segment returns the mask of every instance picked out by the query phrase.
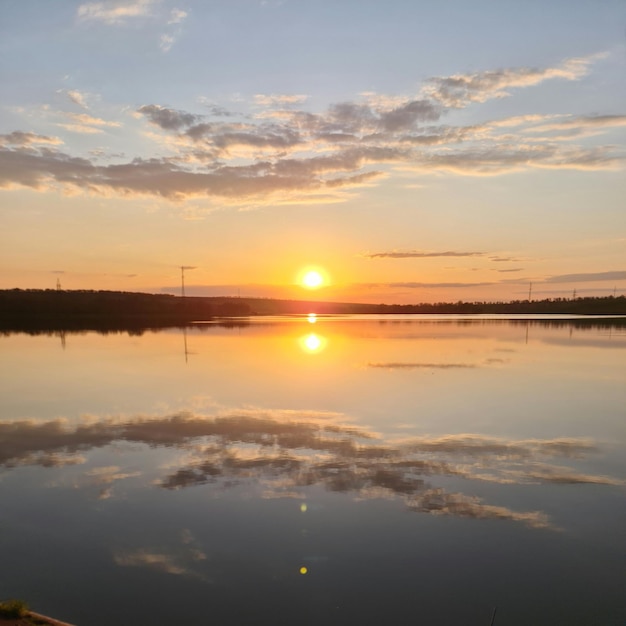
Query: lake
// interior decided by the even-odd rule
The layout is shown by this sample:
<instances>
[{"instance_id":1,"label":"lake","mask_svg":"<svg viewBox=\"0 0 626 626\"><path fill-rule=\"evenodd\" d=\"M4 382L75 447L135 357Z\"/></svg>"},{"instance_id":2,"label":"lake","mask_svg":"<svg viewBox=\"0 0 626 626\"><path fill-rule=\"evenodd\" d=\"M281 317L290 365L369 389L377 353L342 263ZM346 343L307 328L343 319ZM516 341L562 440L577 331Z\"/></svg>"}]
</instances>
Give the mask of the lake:
<instances>
[{"instance_id":1,"label":"lake","mask_svg":"<svg viewBox=\"0 0 626 626\"><path fill-rule=\"evenodd\" d=\"M621 625L626 622L626 325L608 320L395 316L311 317L267 318L141 333L11 334L1 335L0 422L0 598L21 597L35 610L83 626L193 624L408 624L489 626L496 606L495 625Z\"/></svg>"}]
</instances>

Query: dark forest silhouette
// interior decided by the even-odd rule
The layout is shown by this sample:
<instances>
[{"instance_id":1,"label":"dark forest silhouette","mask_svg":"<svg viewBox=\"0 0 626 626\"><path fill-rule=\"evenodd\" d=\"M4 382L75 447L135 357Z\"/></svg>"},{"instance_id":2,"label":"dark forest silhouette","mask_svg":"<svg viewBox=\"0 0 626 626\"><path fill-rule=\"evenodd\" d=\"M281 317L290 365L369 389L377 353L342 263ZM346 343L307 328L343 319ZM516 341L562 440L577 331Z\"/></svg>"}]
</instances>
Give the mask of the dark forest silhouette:
<instances>
[{"instance_id":1,"label":"dark forest silhouette","mask_svg":"<svg viewBox=\"0 0 626 626\"><path fill-rule=\"evenodd\" d=\"M368 304L223 297L182 297L170 295L111 291L13 289L0 291L0 329L7 331L15 330L60 329L70 330L107 329L140 329L187 325L197 321L204 321L219 318L246 317L258 315L316 314L495 314L604 315L609 316L626 315L626 296L590 297L571 299L520 300L508 302L473 302L405 304Z\"/></svg>"}]
</instances>

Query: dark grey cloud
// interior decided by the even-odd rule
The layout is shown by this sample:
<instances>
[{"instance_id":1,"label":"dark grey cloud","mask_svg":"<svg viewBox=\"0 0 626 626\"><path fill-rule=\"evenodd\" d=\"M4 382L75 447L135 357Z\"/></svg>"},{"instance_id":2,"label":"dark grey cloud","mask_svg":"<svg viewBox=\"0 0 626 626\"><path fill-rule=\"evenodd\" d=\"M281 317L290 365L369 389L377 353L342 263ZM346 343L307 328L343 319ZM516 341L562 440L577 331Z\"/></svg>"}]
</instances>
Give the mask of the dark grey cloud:
<instances>
[{"instance_id":1,"label":"dark grey cloud","mask_svg":"<svg viewBox=\"0 0 626 626\"><path fill-rule=\"evenodd\" d=\"M363 255L368 258L420 258L443 257L469 257L482 256L486 253L480 252L466 252L452 251L434 252L412 251L393 251L389 252L370 253Z\"/></svg>"},{"instance_id":2,"label":"dark grey cloud","mask_svg":"<svg viewBox=\"0 0 626 626\"><path fill-rule=\"evenodd\" d=\"M395 132L414 129L418 122L433 121L438 120L442 113L442 109L429 100L422 99L412 101L388 111L385 111L380 114L380 119L379 123L382 129L388 132Z\"/></svg>"},{"instance_id":3,"label":"dark grey cloud","mask_svg":"<svg viewBox=\"0 0 626 626\"><path fill-rule=\"evenodd\" d=\"M201 123L193 125L185 131L185 135L196 141L202 141L221 149L227 149L233 146L267 147L281 149L292 147L302 142L300 135L296 130L274 124L267 124L255 126L236 124Z\"/></svg>"},{"instance_id":4,"label":"dark grey cloud","mask_svg":"<svg viewBox=\"0 0 626 626\"><path fill-rule=\"evenodd\" d=\"M377 147L370 147L339 152L330 156L272 161L259 161L250 165L228 166L210 163L201 169L190 169L172 159L137 159L121 164L97 165L88 160L45 148L24 150L0 148L0 188L18 184L36 189L44 189L60 185L70 186L97 193L112 190L124 195L157 195L174 201L194 196L243 198L282 192L302 192L360 184L370 180L379 174L363 171L347 178L327 178L325 174L358 170L369 163L399 161L402 157L402 150Z\"/></svg>"},{"instance_id":5,"label":"dark grey cloud","mask_svg":"<svg viewBox=\"0 0 626 626\"><path fill-rule=\"evenodd\" d=\"M137 111L142 114L152 123L165 130L179 130L197 123L201 118L201 116L181 111L168 108L153 104L141 106Z\"/></svg>"},{"instance_id":6,"label":"dark grey cloud","mask_svg":"<svg viewBox=\"0 0 626 626\"><path fill-rule=\"evenodd\" d=\"M511 257L491 256L490 255L489 260L493 262L519 262L524 260L522 259Z\"/></svg>"},{"instance_id":7,"label":"dark grey cloud","mask_svg":"<svg viewBox=\"0 0 626 626\"><path fill-rule=\"evenodd\" d=\"M603 271L605 272L585 273L580 273L557 275L546 278L544 282L551 283L583 282L602 281L617 281L626 279L626 271Z\"/></svg>"}]
</instances>

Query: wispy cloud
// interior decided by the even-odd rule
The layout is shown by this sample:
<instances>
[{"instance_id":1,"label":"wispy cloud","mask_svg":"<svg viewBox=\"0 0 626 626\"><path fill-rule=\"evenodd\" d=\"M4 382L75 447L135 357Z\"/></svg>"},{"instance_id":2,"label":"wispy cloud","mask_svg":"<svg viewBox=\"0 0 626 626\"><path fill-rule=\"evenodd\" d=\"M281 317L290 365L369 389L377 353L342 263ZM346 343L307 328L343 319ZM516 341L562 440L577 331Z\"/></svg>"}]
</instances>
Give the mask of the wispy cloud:
<instances>
[{"instance_id":1,"label":"wispy cloud","mask_svg":"<svg viewBox=\"0 0 626 626\"><path fill-rule=\"evenodd\" d=\"M163 33L160 38L160 47L163 52L169 52L173 46L182 34L182 24L188 18L188 13L182 9L174 8L170 13L166 26L167 32Z\"/></svg>"},{"instance_id":2,"label":"wispy cloud","mask_svg":"<svg viewBox=\"0 0 626 626\"><path fill-rule=\"evenodd\" d=\"M389 251L391 252L368 253L363 256L369 258L392 258L396 259L411 258L452 257L471 257L482 256L486 253L480 252L468 252L450 251L434 252L412 251Z\"/></svg>"},{"instance_id":3,"label":"wispy cloud","mask_svg":"<svg viewBox=\"0 0 626 626\"><path fill-rule=\"evenodd\" d=\"M505 97L511 95L508 90L536 85L544 81L553 79L576 80L581 78L587 74L592 63L605 56L603 53L589 56L569 59L557 66L546 68L515 68L480 72L472 74L460 74L447 77L436 77L429 80L424 88L424 93L429 97L440 102L448 107L458 108L466 106L473 102L484 102L489 99Z\"/></svg>"},{"instance_id":4,"label":"wispy cloud","mask_svg":"<svg viewBox=\"0 0 626 626\"><path fill-rule=\"evenodd\" d=\"M111 25L118 24L123 24L132 19L143 17L150 15L157 0L108 0L101 2L92 2L79 5L77 12L77 16L80 21L89 21L100 22Z\"/></svg>"},{"instance_id":5,"label":"wispy cloud","mask_svg":"<svg viewBox=\"0 0 626 626\"><path fill-rule=\"evenodd\" d=\"M474 369L480 366L476 364L466 363L433 363L411 362L378 362L376 363L368 363L366 367L378 369L388 369L392 370L397 369Z\"/></svg>"},{"instance_id":6,"label":"wispy cloud","mask_svg":"<svg viewBox=\"0 0 626 626\"><path fill-rule=\"evenodd\" d=\"M544 282L549 283L589 282L596 281L611 281L626 280L626 271L605 271L603 272L567 274L557 275L546 278Z\"/></svg>"},{"instance_id":7,"label":"wispy cloud","mask_svg":"<svg viewBox=\"0 0 626 626\"><path fill-rule=\"evenodd\" d=\"M13 146L25 148L35 144L60 145L64 142L59 137L55 137L40 135L32 132L15 131L4 135L0 135L0 146Z\"/></svg>"},{"instance_id":8,"label":"wispy cloud","mask_svg":"<svg viewBox=\"0 0 626 626\"><path fill-rule=\"evenodd\" d=\"M254 104L265 107L269 107L291 105L300 104L304 102L308 99L308 95L296 94L291 95L287 94L278 95L274 94L270 95L262 94L258 94L254 96Z\"/></svg>"},{"instance_id":9,"label":"wispy cloud","mask_svg":"<svg viewBox=\"0 0 626 626\"><path fill-rule=\"evenodd\" d=\"M79 106L85 109L88 109L88 105L87 100L89 96L85 93L81 93L80 91L76 90L68 90L64 92L70 100L70 101Z\"/></svg>"},{"instance_id":10,"label":"wispy cloud","mask_svg":"<svg viewBox=\"0 0 626 626\"><path fill-rule=\"evenodd\" d=\"M121 123L116 121L109 121L83 113L78 114L66 112L62 114L70 123L58 123L57 125L67 130L78 133L89 134L97 134L102 133L104 128L116 128L121 126Z\"/></svg>"},{"instance_id":11,"label":"wispy cloud","mask_svg":"<svg viewBox=\"0 0 626 626\"><path fill-rule=\"evenodd\" d=\"M170 13L169 19L167 23L170 25L183 23L182 22L188 17L188 13L182 9L174 8Z\"/></svg>"}]
</instances>

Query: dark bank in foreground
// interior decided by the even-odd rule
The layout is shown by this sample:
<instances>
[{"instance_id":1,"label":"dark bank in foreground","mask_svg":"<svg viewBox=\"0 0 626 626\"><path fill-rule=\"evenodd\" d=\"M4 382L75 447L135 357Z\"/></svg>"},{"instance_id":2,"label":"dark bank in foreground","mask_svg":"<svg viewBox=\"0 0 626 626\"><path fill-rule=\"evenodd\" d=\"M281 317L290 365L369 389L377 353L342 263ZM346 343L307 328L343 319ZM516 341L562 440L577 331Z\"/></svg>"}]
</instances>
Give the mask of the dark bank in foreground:
<instances>
[{"instance_id":1,"label":"dark bank in foreground","mask_svg":"<svg viewBox=\"0 0 626 626\"><path fill-rule=\"evenodd\" d=\"M626 296L591 297L568 299L522 300L507 302L466 302L404 305L348 303L250 298L212 297L182 297L170 295L111 291L70 290L13 290L0 290L0 330L56 329L102 329L160 328L187 324L197 321L223 317L239 317L314 313L319 314L497 314L599 315L614 316L626 315Z\"/></svg>"},{"instance_id":2,"label":"dark bank in foreground","mask_svg":"<svg viewBox=\"0 0 626 626\"><path fill-rule=\"evenodd\" d=\"M72 625L38 613L31 611L27 604L22 600L13 599L0 602L0 624L7 626L72 626Z\"/></svg>"}]
</instances>

